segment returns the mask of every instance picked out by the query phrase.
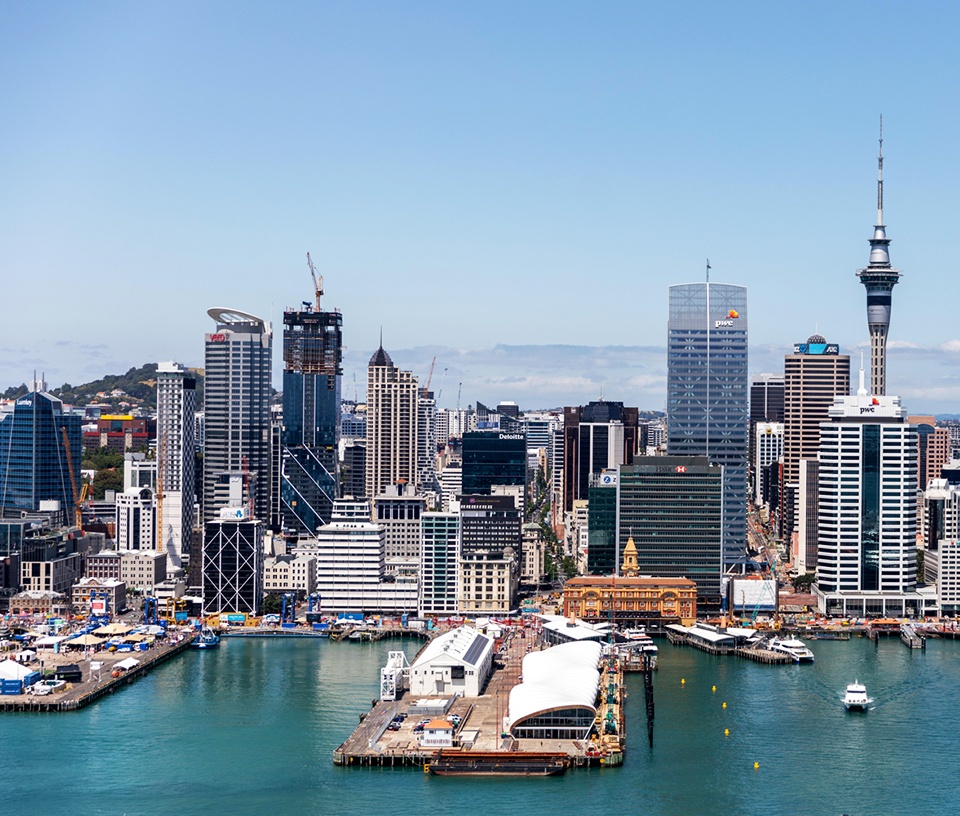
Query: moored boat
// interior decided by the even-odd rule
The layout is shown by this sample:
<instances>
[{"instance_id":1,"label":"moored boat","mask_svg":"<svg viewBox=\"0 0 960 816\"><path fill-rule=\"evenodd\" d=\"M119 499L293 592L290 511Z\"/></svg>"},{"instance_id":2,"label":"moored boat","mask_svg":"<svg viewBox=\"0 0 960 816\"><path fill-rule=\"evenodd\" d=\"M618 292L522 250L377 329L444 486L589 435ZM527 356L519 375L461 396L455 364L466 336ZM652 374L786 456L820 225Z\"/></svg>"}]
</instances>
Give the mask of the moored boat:
<instances>
[{"instance_id":1,"label":"moored boat","mask_svg":"<svg viewBox=\"0 0 960 816\"><path fill-rule=\"evenodd\" d=\"M804 642L796 638L779 638L775 637L770 640L767 646L769 650L787 655L791 657L795 663L814 662L814 655Z\"/></svg>"},{"instance_id":2,"label":"moored boat","mask_svg":"<svg viewBox=\"0 0 960 816\"><path fill-rule=\"evenodd\" d=\"M202 649L208 649L217 648L220 643L220 638L213 630L208 627L203 627L195 640L191 644L191 648Z\"/></svg>"}]
</instances>

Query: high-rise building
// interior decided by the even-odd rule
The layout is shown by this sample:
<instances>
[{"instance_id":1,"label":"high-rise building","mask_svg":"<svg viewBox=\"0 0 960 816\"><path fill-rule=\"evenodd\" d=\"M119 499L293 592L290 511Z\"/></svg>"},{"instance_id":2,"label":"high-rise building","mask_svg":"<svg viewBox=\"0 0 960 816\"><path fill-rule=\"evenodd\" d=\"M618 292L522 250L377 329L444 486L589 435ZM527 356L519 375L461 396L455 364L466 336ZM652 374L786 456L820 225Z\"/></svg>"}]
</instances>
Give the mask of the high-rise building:
<instances>
[{"instance_id":1,"label":"high-rise building","mask_svg":"<svg viewBox=\"0 0 960 816\"><path fill-rule=\"evenodd\" d=\"M281 439L280 511L283 526L302 535L314 533L319 526L330 521L334 500L340 496L339 449L341 426L342 316L339 311L320 310L318 301L316 308L308 306L303 310L286 310L284 314L283 359L283 425Z\"/></svg>"},{"instance_id":2,"label":"high-rise building","mask_svg":"<svg viewBox=\"0 0 960 816\"><path fill-rule=\"evenodd\" d=\"M592 401L585 406L564 407L563 430L563 511L571 512L574 501L587 498L591 477L605 470L614 470L621 464L630 464L638 451L638 433L639 411L636 407L624 407L623 402Z\"/></svg>"},{"instance_id":3,"label":"high-rise building","mask_svg":"<svg viewBox=\"0 0 960 816\"><path fill-rule=\"evenodd\" d=\"M713 463L722 465L724 482L723 547L725 563L739 562L745 555L749 409L748 391L747 294L744 286L706 282L671 286L669 290L667 452L670 456L705 456Z\"/></svg>"},{"instance_id":4,"label":"high-rise building","mask_svg":"<svg viewBox=\"0 0 960 816\"><path fill-rule=\"evenodd\" d=\"M220 508L217 518L205 524L203 552L203 614L259 614L262 608L264 572L263 523L250 518L246 507L228 507Z\"/></svg>"},{"instance_id":5,"label":"high-rise building","mask_svg":"<svg viewBox=\"0 0 960 816\"><path fill-rule=\"evenodd\" d=\"M779 461L782 456L783 450L784 426L779 422L763 422L756 423L754 444L755 454L754 466L755 480L755 503L759 506L767 504L769 497L764 488L764 480L760 477L764 470L771 464Z\"/></svg>"},{"instance_id":6,"label":"high-rise building","mask_svg":"<svg viewBox=\"0 0 960 816\"><path fill-rule=\"evenodd\" d=\"M630 538L635 543L638 574L659 577L685 577L697 583L698 607L703 610L719 610L721 606L721 584L723 572L722 538L725 484L721 467L705 457L671 456L638 456L632 465L620 466L617 490L617 558L621 559Z\"/></svg>"},{"instance_id":7,"label":"high-rise building","mask_svg":"<svg viewBox=\"0 0 960 816\"><path fill-rule=\"evenodd\" d=\"M513 497L507 496L462 495L460 503L461 551L465 557L480 552L493 552L501 556L509 547L518 559L521 550L523 514L516 506Z\"/></svg>"},{"instance_id":8,"label":"high-rise building","mask_svg":"<svg viewBox=\"0 0 960 816\"><path fill-rule=\"evenodd\" d=\"M758 373L753 376L750 387L750 445L749 458L753 474L754 489L759 487L760 475L756 468L756 427L759 422L782 423L784 418L784 374Z\"/></svg>"},{"instance_id":9,"label":"high-rise building","mask_svg":"<svg viewBox=\"0 0 960 816\"><path fill-rule=\"evenodd\" d=\"M383 526L385 534L384 555L388 562L395 558L419 560L421 545L421 518L426 509L425 497L414 494L409 485L402 484L387 487L384 493L377 497L374 502L373 521Z\"/></svg>"},{"instance_id":10,"label":"high-rise building","mask_svg":"<svg viewBox=\"0 0 960 816\"><path fill-rule=\"evenodd\" d=\"M270 515L270 446L272 387L272 327L269 323L251 314L224 308L213 308L207 311L216 324L215 331L205 335L205 380L204 385L205 431L203 493L203 519L208 522L219 518L219 510L230 502L230 479L242 478L247 495L252 494L253 514L257 519L268 519Z\"/></svg>"},{"instance_id":11,"label":"high-rise building","mask_svg":"<svg viewBox=\"0 0 960 816\"><path fill-rule=\"evenodd\" d=\"M60 502L60 509L72 523L75 504L72 483L79 486L82 452L82 417L67 412L61 400L44 391L45 383L34 383L34 390L16 399L12 413L5 414L0 423L0 511L38 511L42 502ZM70 454L68 457L65 439L69 441Z\"/></svg>"},{"instance_id":12,"label":"high-rise building","mask_svg":"<svg viewBox=\"0 0 960 816\"><path fill-rule=\"evenodd\" d=\"M417 436L419 412L418 403L419 394L418 381L411 372L399 370L381 345L369 361L367 386L366 463L366 496L371 499L383 493L386 487L404 481L418 491L418 440Z\"/></svg>"},{"instance_id":13,"label":"high-rise building","mask_svg":"<svg viewBox=\"0 0 960 816\"><path fill-rule=\"evenodd\" d=\"M620 476L616 470L611 470L592 475L588 492L587 525L587 572L596 575L615 575L620 563L617 539L617 484Z\"/></svg>"},{"instance_id":14,"label":"high-rise building","mask_svg":"<svg viewBox=\"0 0 960 816\"><path fill-rule=\"evenodd\" d=\"M157 503L154 490L148 487L128 489L116 495L116 534L117 548L121 550L157 550Z\"/></svg>"},{"instance_id":15,"label":"high-rise building","mask_svg":"<svg viewBox=\"0 0 960 816\"><path fill-rule=\"evenodd\" d=\"M431 494L434 498L441 492L436 467L437 443L437 415L436 400L432 391L423 388L419 390L418 404L417 427L417 481L421 494Z\"/></svg>"},{"instance_id":16,"label":"high-rise building","mask_svg":"<svg viewBox=\"0 0 960 816\"><path fill-rule=\"evenodd\" d=\"M366 439L360 439L344 446L342 468L342 493L345 498L362 498L366 490Z\"/></svg>"},{"instance_id":17,"label":"high-rise building","mask_svg":"<svg viewBox=\"0 0 960 816\"><path fill-rule=\"evenodd\" d=\"M523 432L494 431L472 431L464 434L462 440L462 490L465 495L490 495L494 485L526 487L526 438Z\"/></svg>"},{"instance_id":18,"label":"high-rise building","mask_svg":"<svg viewBox=\"0 0 960 816\"><path fill-rule=\"evenodd\" d=\"M871 357L870 370L872 395L878 397L886 394L886 344L892 304L892 290L901 277L901 272L892 267L889 255L890 240L886 236L883 215L883 188L882 121L878 162L877 205L877 222L871 239L868 266L856 272L867 291L867 317L871 340Z\"/></svg>"},{"instance_id":19,"label":"high-rise building","mask_svg":"<svg viewBox=\"0 0 960 816\"><path fill-rule=\"evenodd\" d=\"M797 524L797 516L807 511L798 507L799 464L802 459L815 460L819 451L821 423L827 420L829 410L837 396L850 394L850 357L839 354L839 345L827 343L821 335L814 334L804 343L795 344L793 353L785 356L783 480L781 487L781 534L788 542Z\"/></svg>"},{"instance_id":20,"label":"high-rise building","mask_svg":"<svg viewBox=\"0 0 960 816\"><path fill-rule=\"evenodd\" d=\"M868 395L862 387L856 396L838 397L821 429L819 460L819 540L816 588L820 610L830 615L902 616L924 614L916 593L917 506L917 427L905 422L906 414L898 397Z\"/></svg>"},{"instance_id":21,"label":"high-rise building","mask_svg":"<svg viewBox=\"0 0 960 816\"><path fill-rule=\"evenodd\" d=\"M459 569L459 513L427 512L422 515L422 540L420 560L420 588L418 612L421 616L454 614L458 611L457 592L457 581Z\"/></svg>"},{"instance_id":22,"label":"high-rise building","mask_svg":"<svg viewBox=\"0 0 960 816\"><path fill-rule=\"evenodd\" d=\"M951 448L949 430L945 427L937 427L935 416L908 416L907 421L911 424L917 425L918 431L918 489L922 491L926 489L930 480L941 478L942 469L950 460Z\"/></svg>"},{"instance_id":23,"label":"high-rise building","mask_svg":"<svg viewBox=\"0 0 960 816\"><path fill-rule=\"evenodd\" d=\"M157 409L158 463L162 492L160 547L168 556L168 567L181 567L182 555L190 553L191 532L194 525L196 453L195 437L196 391L196 379L182 364L171 362L159 362L157 373Z\"/></svg>"}]
</instances>

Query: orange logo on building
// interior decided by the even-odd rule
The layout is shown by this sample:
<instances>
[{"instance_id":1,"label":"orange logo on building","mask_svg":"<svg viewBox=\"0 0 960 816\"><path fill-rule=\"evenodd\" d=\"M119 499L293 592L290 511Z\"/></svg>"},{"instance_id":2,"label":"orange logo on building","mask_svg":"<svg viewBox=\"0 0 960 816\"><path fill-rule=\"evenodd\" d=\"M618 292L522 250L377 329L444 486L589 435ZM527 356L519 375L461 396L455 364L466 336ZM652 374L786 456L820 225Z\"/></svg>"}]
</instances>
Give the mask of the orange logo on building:
<instances>
[{"instance_id":1,"label":"orange logo on building","mask_svg":"<svg viewBox=\"0 0 960 816\"><path fill-rule=\"evenodd\" d=\"M734 319L739 318L739 314L736 310L732 309L730 309L728 313L728 318L732 318Z\"/></svg>"},{"instance_id":2,"label":"orange logo on building","mask_svg":"<svg viewBox=\"0 0 960 816\"><path fill-rule=\"evenodd\" d=\"M878 405L880 404L878 399L875 397L873 398L872 399L872 404L874 405Z\"/></svg>"}]
</instances>

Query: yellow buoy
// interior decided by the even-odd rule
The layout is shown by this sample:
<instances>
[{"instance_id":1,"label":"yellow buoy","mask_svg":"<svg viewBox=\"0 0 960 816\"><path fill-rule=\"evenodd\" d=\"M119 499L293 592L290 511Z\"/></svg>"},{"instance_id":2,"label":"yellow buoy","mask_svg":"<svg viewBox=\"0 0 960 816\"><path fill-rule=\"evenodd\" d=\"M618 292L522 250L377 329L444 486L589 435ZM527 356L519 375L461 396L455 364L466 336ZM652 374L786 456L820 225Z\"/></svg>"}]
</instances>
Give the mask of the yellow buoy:
<instances>
[{"instance_id":1,"label":"yellow buoy","mask_svg":"<svg viewBox=\"0 0 960 816\"><path fill-rule=\"evenodd\" d=\"M725 736L729 736L729 728L726 728L724 731Z\"/></svg>"},{"instance_id":2,"label":"yellow buoy","mask_svg":"<svg viewBox=\"0 0 960 816\"><path fill-rule=\"evenodd\" d=\"M712 687L712 691L715 692L716 692L716 685L713 685Z\"/></svg>"},{"instance_id":3,"label":"yellow buoy","mask_svg":"<svg viewBox=\"0 0 960 816\"><path fill-rule=\"evenodd\" d=\"M759 761L754 763L754 768L755 770L759 769L760 765Z\"/></svg>"},{"instance_id":4,"label":"yellow buoy","mask_svg":"<svg viewBox=\"0 0 960 816\"><path fill-rule=\"evenodd\" d=\"M685 680L683 677L681 680L681 684L683 685L685 684Z\"/></svg>"},{"instance_id":5,"label":"yellow buoy","mask_svg":"<svg viewBox=\"0 0 960 816\"><path fill-rule=\"evenodd\" d=\"M722 703L722 708L725 709L727 708L727 703L725 702Z\"/></svg>"},{"instance_id":6,"label":"yellow buoy","mask_svg":"<svg viewBox=\"0 0 960 816\"><path fill-rule=\"evenodd\" d=\"M429 774L430 772L430 764L428 763L424 763L423 770L424 774Z\"/></svg>"}]
</instances>

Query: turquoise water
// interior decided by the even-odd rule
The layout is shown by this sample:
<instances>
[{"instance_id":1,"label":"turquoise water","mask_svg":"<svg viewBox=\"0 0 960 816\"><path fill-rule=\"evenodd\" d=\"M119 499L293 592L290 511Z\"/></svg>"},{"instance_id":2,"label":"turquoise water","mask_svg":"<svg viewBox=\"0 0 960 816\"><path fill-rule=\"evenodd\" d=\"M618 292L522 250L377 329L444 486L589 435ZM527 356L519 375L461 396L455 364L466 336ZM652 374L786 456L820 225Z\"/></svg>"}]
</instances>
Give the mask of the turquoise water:
<instances>
[{"instance_id":1,"label":"turquoise water","mask_svg":"<svg viewBox=\"0 0 960 816\"><path fill-rule=\"evenodd\" d=\"M931 641L925 653L911 652L898 641L811 642L817 658L815 665L769 667L661 643L660 669L656 676L655 748L647 748L640 677L629 677L627 761L621 769L580 770L559 778L479 779L429 777L415 769L357 769L333 767L332 752L352 730L378 690L379 667L397 643L361 644L324 641L231 639L215 652L185 654L117 694L73 714L0 715L0 739L3 745L2 804L3 813L84 814L431 814L481 810L485 813L762 814L802 815L951 814L960 812L957 691L960 687L960 643ZM877 703L868 714L847 714L839 703L845 685L858 676ZM421 644L413 640L402 647L412 656Z\"/></svg>"}]
</instances>

